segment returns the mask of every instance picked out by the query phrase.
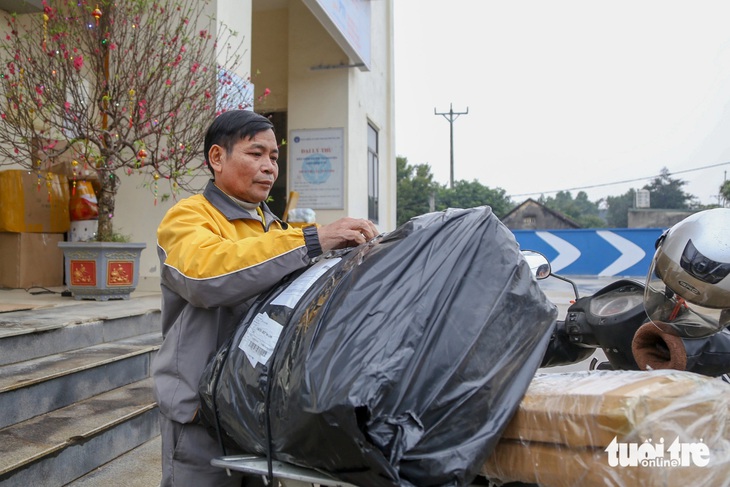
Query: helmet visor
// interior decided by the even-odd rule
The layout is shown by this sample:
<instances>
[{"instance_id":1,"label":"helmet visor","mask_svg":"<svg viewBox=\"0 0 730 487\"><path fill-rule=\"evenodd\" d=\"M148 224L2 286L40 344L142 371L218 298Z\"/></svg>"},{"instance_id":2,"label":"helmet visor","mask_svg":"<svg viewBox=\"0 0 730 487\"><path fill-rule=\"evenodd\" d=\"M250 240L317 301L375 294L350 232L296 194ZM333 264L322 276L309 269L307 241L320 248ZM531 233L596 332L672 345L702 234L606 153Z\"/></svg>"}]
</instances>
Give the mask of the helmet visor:
<instances>
[{"instance_id":1,"label":"helmet visor","mask_svg":"<svg viewBox=\"0 0 730 487\"><path fill-rule=\"evenodd\" d=\"M711 335L719 331L730 323L730 310L709 308L685 301L682 297L669 288L655 273L655 267L656 259L654 259L647 275L644 292L644 307L647 315L652 323L665 333L686 338L698 338Z\"/></svg>"}]
</instances>

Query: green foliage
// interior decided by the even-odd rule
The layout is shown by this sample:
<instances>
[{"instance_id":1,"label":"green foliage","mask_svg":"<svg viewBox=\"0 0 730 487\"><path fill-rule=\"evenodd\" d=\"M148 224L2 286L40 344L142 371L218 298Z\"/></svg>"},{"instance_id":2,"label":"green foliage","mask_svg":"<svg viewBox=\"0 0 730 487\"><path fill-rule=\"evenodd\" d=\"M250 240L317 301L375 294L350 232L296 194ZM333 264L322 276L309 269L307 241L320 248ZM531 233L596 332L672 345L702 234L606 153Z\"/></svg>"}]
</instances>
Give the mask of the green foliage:
<instances>
[{"instance_id":1,"label":"green foliage","mask_svg":"<svg viewBox=\"0 0 730 487\"><path fill-rule=\"evenodd\" d=\"M407 158L398 156L396 160L397 162L397 225L407 222L411 218L432 211L434 194L438 186L434 181L428 164L423 164L412 166L408 164Z\"/></svg>"},{"instance_id":2,"label":"green foliage","mask_svg":"<svg viewBox=\"0 0 730 487\"><path fill-rule=\"evenodd\" d=\"M454 187L450 188L443 186L438 189L436 202L436 210L442 210L448 208L469 208L486 205L491 207L493 212L500 218L510 211L514 206L504 190L500 188L492 189L483 185L476 180L470 182L463 180L454 181Z\"/></svg>"},{"instance_id":3,"label":"green foliage","mask_svg":"<svg viewBox=\"0 0 730 487\"><path fill-rule=\"evenodd\" d=\"M467 208L485 205L489 205L500 219L511 210L515 205L501 188L492 189L481 184L476 180L469 182L464 180L456 181L452 189L434 182L428 164L410 166L405 157L397 157L397 168L398 193L397 200L397 221L398 225L415 216L431 211L449 208ZM631 189L622 195L612 196L593 202L589 200L586 192L580 190L575 197L568 191L560 191L555 196L538 198L540 203L571 218L585 228L600 228L605 227L624 228L628 226L628 211L634 207L636 191ZM667 168L663 168L661 174L643 187L650 192L651 207L662 209L700 209L713 207L697 205L696 196L683 192L682 187L688 183L680 179L672 178ZM719 189L726 201L730 201L730 181L725 181ZM607 206L605 221L600 215L598 206L604 200Z\"/></svg>"},{"instance_id":4,"label":"green foliage","mask_svg":"<svg viewBox=\"0 0 730 487\"><path fill-rule=\"evenodd\" d=\"M117 231L114 231L108 238L103 241L110 242L127 243L131 242L131 235L127 234L124 234Z\"/></svg>"},{"instance_id":5,"label":"green foliage","mask_svg":"<svg viewBox=\"0 0 730 487\"><path fill-rule=\"evenodd\" d=\"M413 217L433 211L437 211L449 208L468 208L486 205L490 206L497 216L501 217L513 208L513 204L502 188L491 189L482 185L477 181L468 182L463 180L455 182L453 190L434 181L429 164L408 165L407 158L398 156L397 161L397 224L401 225Z\"/></svg>"},{"instance_id":6,"label":"green foliage","mask_svg":"<svg viewBox=\"0 0 730 487\"><path fill-rule=\"evenodd\" d=\"M660 175L641 188L650 191L650 206L654 209L696 209L707 208L698 204L695 196L683 191L682 187L688 183L680 179L672 178L667 168L662 168ZM628 226L628 213L630 209L634 208L636 192L633 188L622 195L607 197L608 211L606 217L609 227L623 228Z\"/></svg>"},{"instance_id":7,"label":"green foliage","mask_svg":"<svg viewBox=\"0 0 730 487\"><path fill-rule=\"evenodd\" d=\"M616 196L611 196L607 197L608 210L607 212L606 219L609 227L618 228L626 228L628 225L628 213L630 209L634 207L636 191L631 189L622 195Z\"/></svg>"},{"instance_id":8,"label":"green foliage","mask_svg":"<svg viewBox=\"0 0 730 487\"><path fill-rule=\"evenodd\" d=\"M720 188L720 192L722 196L725 200L726 204L730 202L730 180L726 180L721 186Z\"/></svg>"},{"instance_id":9,"label":"green foliage","mask_svg":"<svg viewBox=\"0 0 730 487\"><path fill-rule=\"evenodd\" d=\"M693 195L683 192L682 187L688 183L680 179L671 178L668 170L665 166L661 171L660 175L651 182L642 188L650 191L650 200L651 208L662 209L689 209L696 206L695 198Z\"/></svg>"},{"instance_id":10,"label":"green foliage","mask_svg":"<svg viewBox=\"0 0 730 487\"><path fill-rule=\"evenodd\" d=\"M577 222L584 228L596 228L605 227L606 223L600 218L598 204L594 202L589 201L587 193L580 191L574 199L569 191L560 191L554 197L540 198L540 202L550 209L557 211L567 216Z\"/></svg>"}]
</instances>

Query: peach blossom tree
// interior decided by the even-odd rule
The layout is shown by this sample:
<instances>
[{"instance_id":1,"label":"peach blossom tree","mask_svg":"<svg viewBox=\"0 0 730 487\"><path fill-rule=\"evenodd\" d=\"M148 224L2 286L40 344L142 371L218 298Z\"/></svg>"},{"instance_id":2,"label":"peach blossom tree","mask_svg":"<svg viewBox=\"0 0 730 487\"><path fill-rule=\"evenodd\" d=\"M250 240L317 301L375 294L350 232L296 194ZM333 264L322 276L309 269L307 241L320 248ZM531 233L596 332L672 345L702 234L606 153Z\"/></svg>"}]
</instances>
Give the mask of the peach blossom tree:
<instances>
[{"instance_id":1,"label":"peach blossom tree","mask_svg":"<svg viewBox=\"0 0 730 487\"><path fill-rule=\"evenodd\" d=\"M212 4L207 0L60 0L44 2L43 11L36 14L5 14L6 28L0 47L0 165L13 164L41 173L59 156L71 154L73 169L95 171L98 176L99 240L107 240L113 233L112 220L118 188L125 175L142 174L152 205L182 190L197 190L190 186L197 175L208 174L201 154L206 127L216 114L229 109L249 109L254 102L250 79L237 76L243 53L239 36L211 15Z\"/></svg>"}]
</instances>

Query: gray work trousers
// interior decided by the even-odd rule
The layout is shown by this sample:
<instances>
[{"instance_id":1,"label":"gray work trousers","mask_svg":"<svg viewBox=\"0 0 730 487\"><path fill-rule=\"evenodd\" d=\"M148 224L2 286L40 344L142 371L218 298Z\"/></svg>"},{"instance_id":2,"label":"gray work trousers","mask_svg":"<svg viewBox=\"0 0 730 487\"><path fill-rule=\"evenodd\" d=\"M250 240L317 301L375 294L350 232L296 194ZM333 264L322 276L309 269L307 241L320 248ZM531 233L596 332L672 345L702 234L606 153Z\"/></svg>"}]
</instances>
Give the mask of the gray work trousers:
<instances>
[{"instance_id":1,"label":"gray work trousers","mask_svg":"<svg viewBox=\"0 0 730 487\"><path fill-rule=\"evenodd\" d=\"M206 427L198 424L182 424L169 419L160 414L159 419L161 433L162 455L162 478L161 487L255 487L264 485L261 479L255 477L245 476L232 470L229 477L227 470L209 465L212 458L224 455L218 442L211 434ZM225 451L229 455L241 454L236 451Z\"/></svg>"}]
</instances>

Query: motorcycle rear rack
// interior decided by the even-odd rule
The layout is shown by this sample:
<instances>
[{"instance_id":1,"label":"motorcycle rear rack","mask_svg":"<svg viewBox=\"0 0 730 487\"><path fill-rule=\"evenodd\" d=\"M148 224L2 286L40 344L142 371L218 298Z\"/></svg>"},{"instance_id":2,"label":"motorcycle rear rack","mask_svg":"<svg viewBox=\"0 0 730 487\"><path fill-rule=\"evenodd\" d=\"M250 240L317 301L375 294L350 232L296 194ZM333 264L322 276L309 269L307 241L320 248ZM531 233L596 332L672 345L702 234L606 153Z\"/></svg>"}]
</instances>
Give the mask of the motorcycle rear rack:
<instances>
[{"instance_id":1,"label":"motorcycle rear rack","mask_svg":"<svg viewBox=\"0 0 730 487\"><path fill-rule=\"evenodd\" d=\"M358 487L354 485L339 481L328 475L315 470L298 466L275 460L272 460L272 471L274 478L278 479L293 480L322 486L339 487ZM237 471L249 475L256 475L266 477L269 473L267 458L253 455L239 455L215 458L211 461L211 465L225 469Z\"/></svg>"}]
</instances>

